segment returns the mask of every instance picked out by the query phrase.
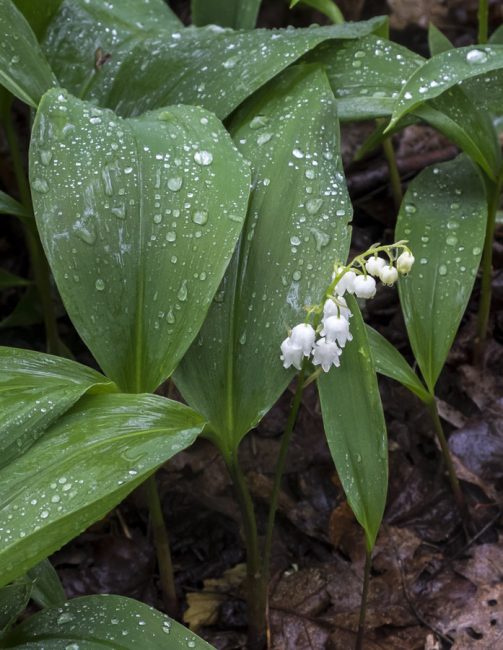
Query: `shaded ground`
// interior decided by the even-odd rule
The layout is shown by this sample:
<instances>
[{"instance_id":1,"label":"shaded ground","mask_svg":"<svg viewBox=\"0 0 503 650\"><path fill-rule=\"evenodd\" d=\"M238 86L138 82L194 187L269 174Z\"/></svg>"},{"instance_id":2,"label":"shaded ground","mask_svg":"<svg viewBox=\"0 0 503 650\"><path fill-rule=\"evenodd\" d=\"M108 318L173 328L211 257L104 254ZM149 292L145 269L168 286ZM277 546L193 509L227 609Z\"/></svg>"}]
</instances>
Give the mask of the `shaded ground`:
<instances>
[{"instance_id":1,"label":"shaded ground","mask_svg":"<svg viewBox=\"0 0 503 650\"><path fill-rule=\"evenodd\" d=\"M367 622L366 649L406 650L477 649L503 648L503 555L501 514L503 469L503 233L500 228L495 243L494 299L486 371L482 376L470 366L479 282L439 383L441 411L472 516L471 539L464 539L428 415L421 403L400 386L384 379L380 381L390 440L390 486L385 521L374 556ZM347 507L324 437L319 407L314 388L306 392L288 460L274 542L269 619L272 649L279 650L347 650L353 646L358 614L364 557L363 535ZM163 504L170 531L179 592L183 603L185 620L219 649L243 648L246 619L243 586L244 553L238 511L223 463L209 442L201 440L158 472ZM140 489L114 511L52 557L70 597L103 591L133 596L163 609L143 494ZM387 168L380 153L356 167L349 162L370 127L364 124L344 128L344 142L349 184L355 204L354 247L360 251L375 241L392 242L395 212L387 187ZM425 53L425 17L429 12L459 45L474 40L476 3L424 1L393 3L396 39ZM242 461L257 504L260 523L264 523L280 437L288 413L290 398L288 392L242 445ZM401 174L405 182L426 165L454 156L455 148L426 127L411 127L395 142ZM367 310L366 318L410 359L395 290L382 288ZM16 222L3 218L0 224L0 254L4 268L26 276L29 262ZM0 344L43 349L43 331L36 322L31 326L0 330ZM347 15L355 20L386 10L385 2L346 2ZM64 315L60 322L62 336L79 361L92 363ZM261 25L280 25L287 20L287 9L279 2L265 3L260 19ZM0 317L6 317L20 296L15 290L0 293ZM14 192L9 161L2 155L0 178L4 189ZM308 24L320 16L305 12L294 15L297 24ZM19 113L20 125L26 124L26 114ZM186 2L173 2L183 10Z\"/></svg>"}]
</instances>

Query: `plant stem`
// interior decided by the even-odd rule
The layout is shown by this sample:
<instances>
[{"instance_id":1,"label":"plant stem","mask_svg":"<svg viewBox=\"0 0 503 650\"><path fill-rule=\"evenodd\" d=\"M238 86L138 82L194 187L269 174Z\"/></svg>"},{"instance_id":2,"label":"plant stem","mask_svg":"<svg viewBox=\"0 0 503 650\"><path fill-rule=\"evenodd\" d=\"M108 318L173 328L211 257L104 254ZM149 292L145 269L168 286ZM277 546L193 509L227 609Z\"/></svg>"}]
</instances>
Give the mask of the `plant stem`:
<instances>
[{"instance_id":1,"label":"plant stem","mask_svg":"<svg viewBox=\"0 0 503 650\"><path fill-rule=\"evenodd\" d=\"M357 636L355 646L355 650L362 650L363 646L367 606L371 566L372 562L371 557L371 551L367 548L364 571L362 593L361 600Z\"/></svg>"},{"instance_id":2,"label":"plant stem","mask_svg":"<svg viewBox=\"0 0 503 650\"><path fill-rule=\"evenodd\" d=\"M396 161L395 152L391 138L389 137L382 141L382 148L387 162L389 173L392 192L394 202L397 213L400 208L403 196L402 191L400 175Z\"/></svg>"},{"instance_id":3,"label":"plant stem","mask_svg":"<svg viewBox=\"0 0 503 650\"><path fill-rule=\"evenodd\" d=\"M478 11L478 43L483 44L487 43L488 39L488 20L489 16L488 5L488 0L479 0Z\"/></svg>"},{"instance_id":4,"label":"plant stem","mask_svg":"<svg viewBox=\"0 0 503 650\"><path fill-rule=\"evenodd\" d=\"M263 572L266 585L269 579L270 564L272 545L275 517L277 509L280 490L289 445L300 406L304 387L304 379L306 372L306 364L304 363L297 379L297 384L286 427L281 440L280 449L275 470L274 482L270 500L266 533L263 558Z\"/></svg>"},{"instance_id":5,"label":"plant stem","mask_svg":"<svg viewBox=\"0 0 503 650\"><path fill-rule=\"evenodd\" d=\"M266 616L267 578L262 569L259 547L257 527L254 507L246 480L239 463L237 449L234 449L230 456L226 456L227 467L231 477L242 516L247 556L247 597L248 619L248 638L247 649L252 650L260 650L264 647L266 639Z\"/></svg>"},{"instance_id":6,"label":"plant stem","mask_svg":"<svg viewBox=\"0 0 503 650\"><path fill-rule=\"evenodd\" d=\"M147 493L147 497L158 564L164 604L167 613L175 617L178 615L179 611L169 539L162 510L155 473L145 483Z\"/></svg>"},{"instance_id":7,"label":"plant stem","mask_svg":"<svg viewBox=\"0 0 503 650\"><path fill-rule=\"evenodd\" d=\"M443 457L448 473L450 484L457 507L461 517L463 528L466 532L469 519L469 514L465 499L458 479L455 470L450 452L439 415L438 410L437 403L434 395L432 393L431 399L427 406L433 421L436 433L441 449Z\"/></svg>"},{"instance_id":8,"label":"plant stem","mask_svg":"<svg viewBox=\"0 0 503 650\"><path fill-rule=\"evenodd\" d=\"M480 366L483 364L485 345L486 345L487 331L490 313L491 299L493 241L494 237L497 210L498 208L501 189L503 178L496 182L487 180L488 194L488 212L487 223L482 260L482 274L481 295L477 319L477 330L475 342L475 363Z\"/></svg>"},{"instance_id":9,"label":"plant stem","mask_svg":"<svg viewBox=\"0 0 503 650\"><path fill-rule=\"evenodd\" d=\"M46 333L46 346L49 353L57 354L61 351L52 297L49 266L42 247L34 219L24 219L23 223L24 231L29 253L34 278L42 306L44 322ZM3 116L4 127L19 191L21 201L28 212L33 213L30 190L23 166L19 148L19 144L13 124L11 111L7 110Z\"/></svg>"}]
</instances>

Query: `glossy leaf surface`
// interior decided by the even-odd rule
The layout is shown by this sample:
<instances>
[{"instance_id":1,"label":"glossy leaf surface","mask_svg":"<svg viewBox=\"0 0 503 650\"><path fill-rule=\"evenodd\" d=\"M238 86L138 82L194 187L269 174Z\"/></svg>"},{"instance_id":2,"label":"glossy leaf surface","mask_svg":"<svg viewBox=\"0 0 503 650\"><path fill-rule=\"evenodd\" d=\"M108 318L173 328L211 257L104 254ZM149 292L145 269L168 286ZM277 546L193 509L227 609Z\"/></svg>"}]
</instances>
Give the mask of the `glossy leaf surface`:
<instances>
[{"instance_id":1,"label":"glossy leaf surface","mask_svg":"<svg viewBox=\"0 0 503 650\"><path fill-rule=\"evenodd\" d=\"M83 10L84 0L74 0L66 3L48 30L45 49L62 85L78 95L85 86L87 97L126 116L135 115L172 103L183 103L199 105L213 112L222 119L226 117L249 96L283 70L322 42L358 38L375 30L385 21L381 18L343 25L298 29L233 31L216 27L192 28L174 30L160 21L158 26L123 39L102 34L104 29L112 30L115 25L114 13L99 18L99 25L94 3L87 13ZM94 69L94 53L98 45L111 54L111 58L97 75Z\"/></svg>"},{"instance_id":2,"label":"glossy leaf surface","mask_svg":"<svg viewBox=\"0 0 503 650\"><path fill-rule=\"evenodd\" d=\"M8 585L0 589L0 637L4 630L14 623L18 616L24 611L29 600L32 587L31 583L27 582L21 582ZM0 640L0 646L3 644Z\"/></svg>"},{"instance_id":3,"label":"glossy leaf surface","mask_svg":"<svg viewBox=\"0 0 503 650\"><path fill-rule=\"evenodd\" d=\"M401 90L394 109L391 124L395 123L406 114L424 102L439 96L452 87L466 80L503 68L503 45L480 45L453 49L440 53L429 60L411 76Z\"/></svg>"},{"instance_id":4,"label":"glossy leaf surface","mask_svg":"<svg viewBox=\"0 0 503 650\"><path fill-rule=\"evenodd\" d=\"M0 0L0 44L0 84L22 101L36 108L42 95L52 86L56 85L56 80L39 45L36 37L27 21L11 0Z\"/></svg>"},{"instance_id":5,"label":"glossy leaf surface","mask_svg":"<svg viewBox=\"0 0 503 650\"><path fill-rule=\"evenodd\" d=\"M419 378L402 355L389 341L373 328L367 326L367 336L375 368L377 372L394 380L402 384L422 400L427 403L430 399L430 396Z\"/></svg>"},{"instance_id":6,"label":"glossy leaf surface","mask_svg":"<svg viewBox=\"0 0 503 650\"><path fill-rule=\"evenodd\" d=\"M211 646L178 623L155 609L133 599L112 595L97 595L77 598L66 602L62 607L49 609L36 614L20 625L6 639L7 647L46 650L96 650L100 648L112 648L116 650L211 650Z\"/></svg>"},{"instance_id":7,"label":"glossy leaf surface","mask_svg":"<svg viewBox=\"0 0 503 650\"><path fill-rule=\"evenodd\" d=\"M303 66L290 69L246 103L229 125L234 138L244 155L254 162L252 198L241 242L201 331L175 375L175 380L187 401L210 420L221 446L231 449L276 401L291 380L294 372L285 370L279 358L281 342L287 334L287 330L305 319L305 305L318 303L330 281L334 260L346 260L351 235L347 225L352 212L340 161L340 140L334 99L324 72L317 67Z\"/></svg>"},{"instance_id":8,"label":"glossy leaf surface","mask_svg":"<svg viewBox=\"0 0 503 650\"><path fill-rule=\"evenodd\" d=\"M424 169L410 184L399 213L395 235L396 239L406 239L416 259L414 267L410 274L399 282L400 299L412 348L428 388L432 392L453 341L470 296L479 264L484 241L487 216L486 194L483 182L476 166L465 156L460 156L453 161Z\"/></svg>"},{"instance_id":9,"label":"glossy leaf surface","mask_svg":"<svg viewBox=\"0 0 503 650\"><path fill-rule=\"evenodd\" d=\"M54 606L60 606L65 602L66 598L64 590L57 573L50 561L46 558L30 569L27 573L27 578L32 581L32 589L31 598L40 606L44 608Z\"/></svg>"},{"instance_id":10,"label":"glossy leaf surface","mask_svg":"<svg viewBox=\"0 0 503 650\"><path fill-rule=\"evenodd\" d=\"M319 377L318 384L324 427L332 456L349 504L356 518L365 531L368 550L373 548L381 522L386 500L388 475L386 426L373 362L364 322L355 300L351 298L348 304L352 310L351 329L353 340L347 343L342 356L340 368L333 368Z\"/></svg>"},{"instance_id":11,"label":"glossy leaf surface","mask_svg":"<svg viewBox=\"0 0 503 650\"><path fill-rule=\"evenodd\" d=\"M33 128L30 156L30 176L37 224L58 288L74 325L105 372L126 392L152 391L170 375L198 331L233 252L244 221L249 193L249 167L236 149L226 131L213 115L197 107L179 106L154 112L137 119L123 120L109 110L101 110L60 91L52 91L43 98Z\"/></svg>"},{"instance_id":12,"label":"glossy leaf surface","mask_svg":"<svg viewBox=\"0 0 503 650\"><path fill-rule=\"evenodd\" d=\"M111 381L90 368L66 359L37 352L5 347L0 347L0 467L8 463L15 457L21 454L36 441L41 434L87 392L114 391L115 387Z\"/></svg>"},{"instance_id":13,"label":"glossy leaf surface","mask_svg":"<svg viewBox=\"0 0 503 650\"><path fill-rule=\"evenodd\" d=\"M163 463L193 442L204 426L203 419L187 407L160 397L149 395L110 394L86 396L39 438L38 442L23 455L2 469L2 480L0 486L0 583L4 584L21 575L107 513Z\"/></svg>"},{"instance_id":14,"label":"glossy leaf surface","mask_svg":"<svg viewBox=\"0 0 503 650\"><path fill-rule=\"evenodd\" d=\"M192 23L197 26L203 26L212 24L237 29L254 29L261 2L262 0L192 0L191 4L192 16Z\"/></svg>"}]
</instances>

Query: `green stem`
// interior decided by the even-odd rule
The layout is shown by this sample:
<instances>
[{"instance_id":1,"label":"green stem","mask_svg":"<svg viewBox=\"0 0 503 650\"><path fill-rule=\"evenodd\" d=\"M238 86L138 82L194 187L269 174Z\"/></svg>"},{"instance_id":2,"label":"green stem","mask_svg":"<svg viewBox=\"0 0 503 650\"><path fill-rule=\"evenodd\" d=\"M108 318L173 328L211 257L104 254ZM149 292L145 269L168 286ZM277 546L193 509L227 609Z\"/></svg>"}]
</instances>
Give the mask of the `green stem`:
<instances>
[{"instance_id":1,"label":"green stem","mask_svg":"<svg viewBox=\"0 0 503 650\"><path fill-rule=\"evenodd\" d=\"M266 585L269 579L270 564L274 526L275 519L283 474L288 450L295 423L301 403L304 386L304 379L306 372L306 363L304 363L298 377L297 384L286 427L281 440L280 449L275 470L274 482L270 500L268 517L264 547L263 564L263 572Z\"/></svg>"},{"instance_id":2,"label":"green stem","mask_svg":"<svg viewBox=\"0 0 503 650\"><path fill-rule=\"evenodd\" d=\"M479 0L478 11L478 43L483 44L487 43L488 39L488 23L489 21L488 0Z\"/></svg>"},{"instance_id":3,"label":"green stem","mask_svg":"<svg viewBox=\"0 0 503 650\"><path fill-rule=\"evenodd\" d=\"M371 557L371 551L367 549L364 571L362 592L357 635L355 646L355 650L362 650L363 646L367 606L369 587L371 566L372 562Z\"/></svg>"},{"instance_id":4,"label":"green stem","mask_svg":"<svg viewBox=\"0 0 503 650\"><path fill-rule=\"evenodd\" d=\"M157 557L159 572L164 604L167 613L176 618L179 612L171 553L168 533L166 527L161 505L155 473L145 483L152 528Z\"/></svg>"},{"instance_id":5,"label":"green stem","mask_svg":"<svg viewBox=\"0 0 503 650\"><path fill-rule=\"evenodd\" d=\"M403 196L401 184L401 180L396 160L395 152L391 138L386 138L382 143L382 148L387 162L389 173L394 204L397 211L399 211Z\"/></svg>"},{"instance_id":6,"label":"green stem","mask_svg":"<svg viewBox=\"0 0 503 650\"><path fill-rule=\"evenodd\" d=\"M435 396L431 394L431 398L427 406L433 421L436 433L442 452L444 462L446 466L453 495L459 512L461 517L463 527L466 532L469 521L469 514L463 492L456 474L454 466L450 452L439 415L437 403Z\"/></svg>"},{"instance_id":7,"label":"green stem","mask_svg":"<svg viewBox=\"0 0 503 650\"><path fill-rule=\"evenodd\" d=\"M61 351L57 328L57 324L52 297L49 266L42 247L34 219L23 220L25 236L29 252L35 282L42 306L46 337L47 352L57 354ZM28 213L33 214L30 190L23 166L17 136L13 125L11 111L7 110L3 116L4 127L21 200Z\"/></svg>"},{"instance_id":8,"label":"green stem","mask_svg":"<svg viewBox=\"0 0 503 650\"><path fill-rule=\"evenodd\" d=\"M262 570L255 512L249 489L238 459L237 448L226 459L228 470L231 477L242 516L247 556L247 597L248 619L248 638L247 649L252 650L260 650L264 647L266 639L266 614L267 580Z\"/></svg>"},{"instance_id":9,"label":"green stem","mask_svg":"<svg viewBox=\"0 0 503 650\"><path fill-rule=\"evenodd\" d=\"M488 212L486 232L482 260L482 272L481 295L479 306L477 321L477 330L475 342L475 361L477 365L482 365L484 356L490 312L492 287L492 256L496 217L503 179L500 178L496 183L487 180L488 192Z\"/></svg>"}]
</instances>

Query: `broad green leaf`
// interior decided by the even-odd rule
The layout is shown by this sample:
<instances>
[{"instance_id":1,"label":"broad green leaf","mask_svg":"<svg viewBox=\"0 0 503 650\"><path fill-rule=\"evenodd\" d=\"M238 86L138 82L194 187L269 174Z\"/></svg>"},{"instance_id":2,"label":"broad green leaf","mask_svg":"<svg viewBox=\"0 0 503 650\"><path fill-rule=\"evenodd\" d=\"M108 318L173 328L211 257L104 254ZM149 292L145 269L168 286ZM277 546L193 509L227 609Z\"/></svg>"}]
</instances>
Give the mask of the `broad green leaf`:
<instances>
[{"instance_id":1,"label":"broad green leaf","mask_svg":"<svg viewBox=\"0 0 503 650\"><path fill-rule=\"evenodd\" d=\"M48 25L51 21L60 7L62 0L43 0L43 2L35 2L32 0L13 0L18 9L25 17L39 41L44 35Z\"/></svg>"},{"instance_id":2,"label":"broad green leaf","mask_svg":"<svg viewBox=\"0 0 503 650\"><path fill-rule=\"evenodd\" d=\"M35 213L41 238L61 296L73 323L107 375L127 392L153 391L172 372L197 333L234 250L246 212L249 193L249 167L218 120L205 110L187 106L170 107L133 119L124 120L108 110L100 110L61 91L51 91L43 98L34 124L30 152L30 175Z\"/></svg>"},{"instance_id":3,"label":"broad green leaf","mask_svg":"<svg viewBox=\"0 0 503 650\"><path fill-rule=\"evenodd\" d=\"M41 96L52 86L56 85L56 80L46 59L30 26L22 14L15 6L11 0L0 0L0 61L0 84L24 102L34 107L38 105Z\"/></svg>"},{"instance_id":4,"label":"broad green leaf","mask_svg":"<svg viewBox=\"0 0 503 650\"><path fill-rule=\"evenodd\" d=\"M86 396L44 433L27 452L2 469L2 479L0 483L0 520L5 523L0 530L0 586L24 573L107 513L160 466L179 451L191 445L204 426L202 418L184 405L153 395L102 394Z\"/></svg>"},{"instance_id":5,"label":"broad green leaf","mask_svg":"<svg viewBox=\"0 0 503 650\"><path fill-rule=\"evenodd\" d=\"M126 597L111 595L96 595L76 598L67 602L61 607L44 610L34 615L17 627L7 638L3 647L48 650L98 650L98 648L108 648L115 650L211 650L211 646L177 622L144 603Z\"/></svg>"},{"instance_id":6,"label":"broad green leaf","mask_svg":"<svg viewBox=\"0 0 503 650\"><path fill-rule=\"evenodd\" d=\"M0 468L21 454L37 440L44 431L83 396L86 392L100 392L117 390L112 382L92 369L67 359L37 352L5 347L0 347Z\"/></svg>"},{"instance_id":7,"label":"broad green leaf","mask_svg":"<svg viewBox=\"0 0 503 650\"><path fill-rule=\"evenodd\" d=\"M376 371L381 374L395 380L403 385L416 395L424 402L428 402L432 399L420 379L397 349L378 332L368 325L366 331Z\"/></svg>"},{"instance_id":8,"label":"broad green leaf","mask_svg":"<svg viewBox=\"0 0 503 650\"><path fill-rule=\"evenodd\" d=\"M256 23L257 17L262 0L191 0L192 23L197 26L203 26L213 24L236 29L253 29Z\"/></svg>"},{"instance_id":9,"label":"broad green leaf","mask_svg":"<svg viewBox=\"0 0 503 650\"><path fill-rule=\"evenodd\" d=\"M348 303L352 311L351 328L353 340L347 344L341 357L341 366L321 375L317 380L324 426L330 451L349 504L356 518L365 531L367 548L372 550L380 526L386 501L388 476L386 428L376 375L364 322L355 300L351 297Z\"/></svg>"},{"instance_id":10,"label":"broad green leaf","mask_svg":"<svg viewBox=\"0 0 503 650\"><path fill-rule=\"evenodd\" d=\"M290 69L250 99L236 114L230 125L231 132L242 153L254 163L252 197L242 238L201 331L175 374L175 380L187 402L207 417L216 433L216 442L225 451L231 451L280 396L295 373L284 369L280 360L280 345L289 328L305 319L305 306L320 302L330 281L334 260L346 260L351 232L347 225L352 213L341 164L339 131L334 99L325 74L319 67L298 66Z\"/></svg>"},{"instance_id":11,"label":"broad green leaf","mask_svg":"<svg viewBox=\"0 0 503 650\"><path fill-rule=\"evenodd\" d=\"M0 214L8 214L20 217L28 217L27 213L24 207L17 201L5 193L0 191Z\"/></svg>"},{"instance_id":12,"label":"broad green leaf","mask_svg":"<svg viewBox=\"0 0 503 650\"><path fill-rule=\"evenodd\" d=\"M0 638L5 630L11 626L17 618L25 609L29 600L32 587L31 583L27 582L20 582L5 586L0 589ZM3 647L3 638L0 642L0 647Z\"/></svg>"},{"instance_id":13,"label":"broad green leaf","mask_svg":"<svg viewBox=\"0 0 503 650\"><path fill-rule=\"evenodd\" d=\"M86 96L99 104L113 109L123 116L137 115L172 103L197 104L213 112L221 119L225 118L249 96L283 70L322 42L359 38L377 29L386 21L382 18L344 25L299 29L234 31L217 27L189 28L175 31L163 25L142 32L124 40L117 39L113 43L109 34L106 46L101 34L104 29L112 30L115 24L113 15L100 17L100 27L94 25L98 18L93 6L87 20L81 19L84 0L73 0L63 5L64 11L60 12L48 30L45 47L48 56L63 86L78 95L86 86ZM94 51L99 45L112 55L100 74L94 74Z\"/></svg>"},{"instance_id":14,"label":"broad green leaf","mask_svg":"<svg viewBox=\"0 0 503 650\"><path fill-rule=\"evenodd\" d=\"M417 260L410 274L399 282L400 300L412 349L428 388L432 392L453 341L471 293L479 263L484 242L487 216L487 207L485 187L477 167L464 155L452 161L424 169L410 184L399 213L395 235L397 240L405 239Z\"/></svg>"},{"instance_id":15,"label":"broad green leaf","mask_svg":"<svg viewBox=\"0 0 503 650\"><path fill-rule=\"evenodd\" d=\"M31 284L30 280L21 277L13 274L3 269L0 269L0 290L7 288L14 287L27 286Z\"/></svg>"},{"instance_id":16,"label":"broad green leaf","mask_svg":"<svg viewBox=\"0 0 503 650\"><path fill-rule=\"evenodd\" d=\"M336 3L331 0L291 0L290 4L290 8L292 8L299 4L304 4L313 8L323 13L335 24L344 24L344 17Z\"/></svg>"},{"instance_id":17,"label":"broad green leaf","mask_svg":"<svg viewBox=\"0 0 503 650\"><path fill-rule=\"evenodd\" d=\"M439 96L454 86L469 79L503 68L503 45L480 45L447 50L433 57L413 73L401 90L393 111L391 126L406 114L426 101Z\"/></svg>"},{"instance_id":18,"label":"broad green leaf","mask_svg":"<svg viewBox=\"0 0 503 650\"><path fill-rule=\"evenodd\" d=\"M40 606L44 608L62 605L66 599L65 593L56 571L49 560L46 558L30 569L27 573L27 578L32 581L32 589L31 598Z\"/></svg>"},{"instance_id":19,"label":"broad green leaf","mask_svg":"<svg viewBox=\"0 0 503 650\"><path fill-rule=\"evenodd\" d=\"M371 34L356 40L323 43L306 57L307 61L324 63L337 103L338 114L341 121L350 121L390 116L398 94L408 78L415 72L424 60L406 48L388 40Z\"/></svg>"},{"instance_id":20,"label":"broad green leaf","mask_svg":"<svg viewBox=\"0 0 503 650\"><path fill-rule=\"evenodd\" d=\"M429 23L428 30L428 44L431 57L451 49L454 47L450 40L432 23Z\"/></svg>"}]
</instances>

